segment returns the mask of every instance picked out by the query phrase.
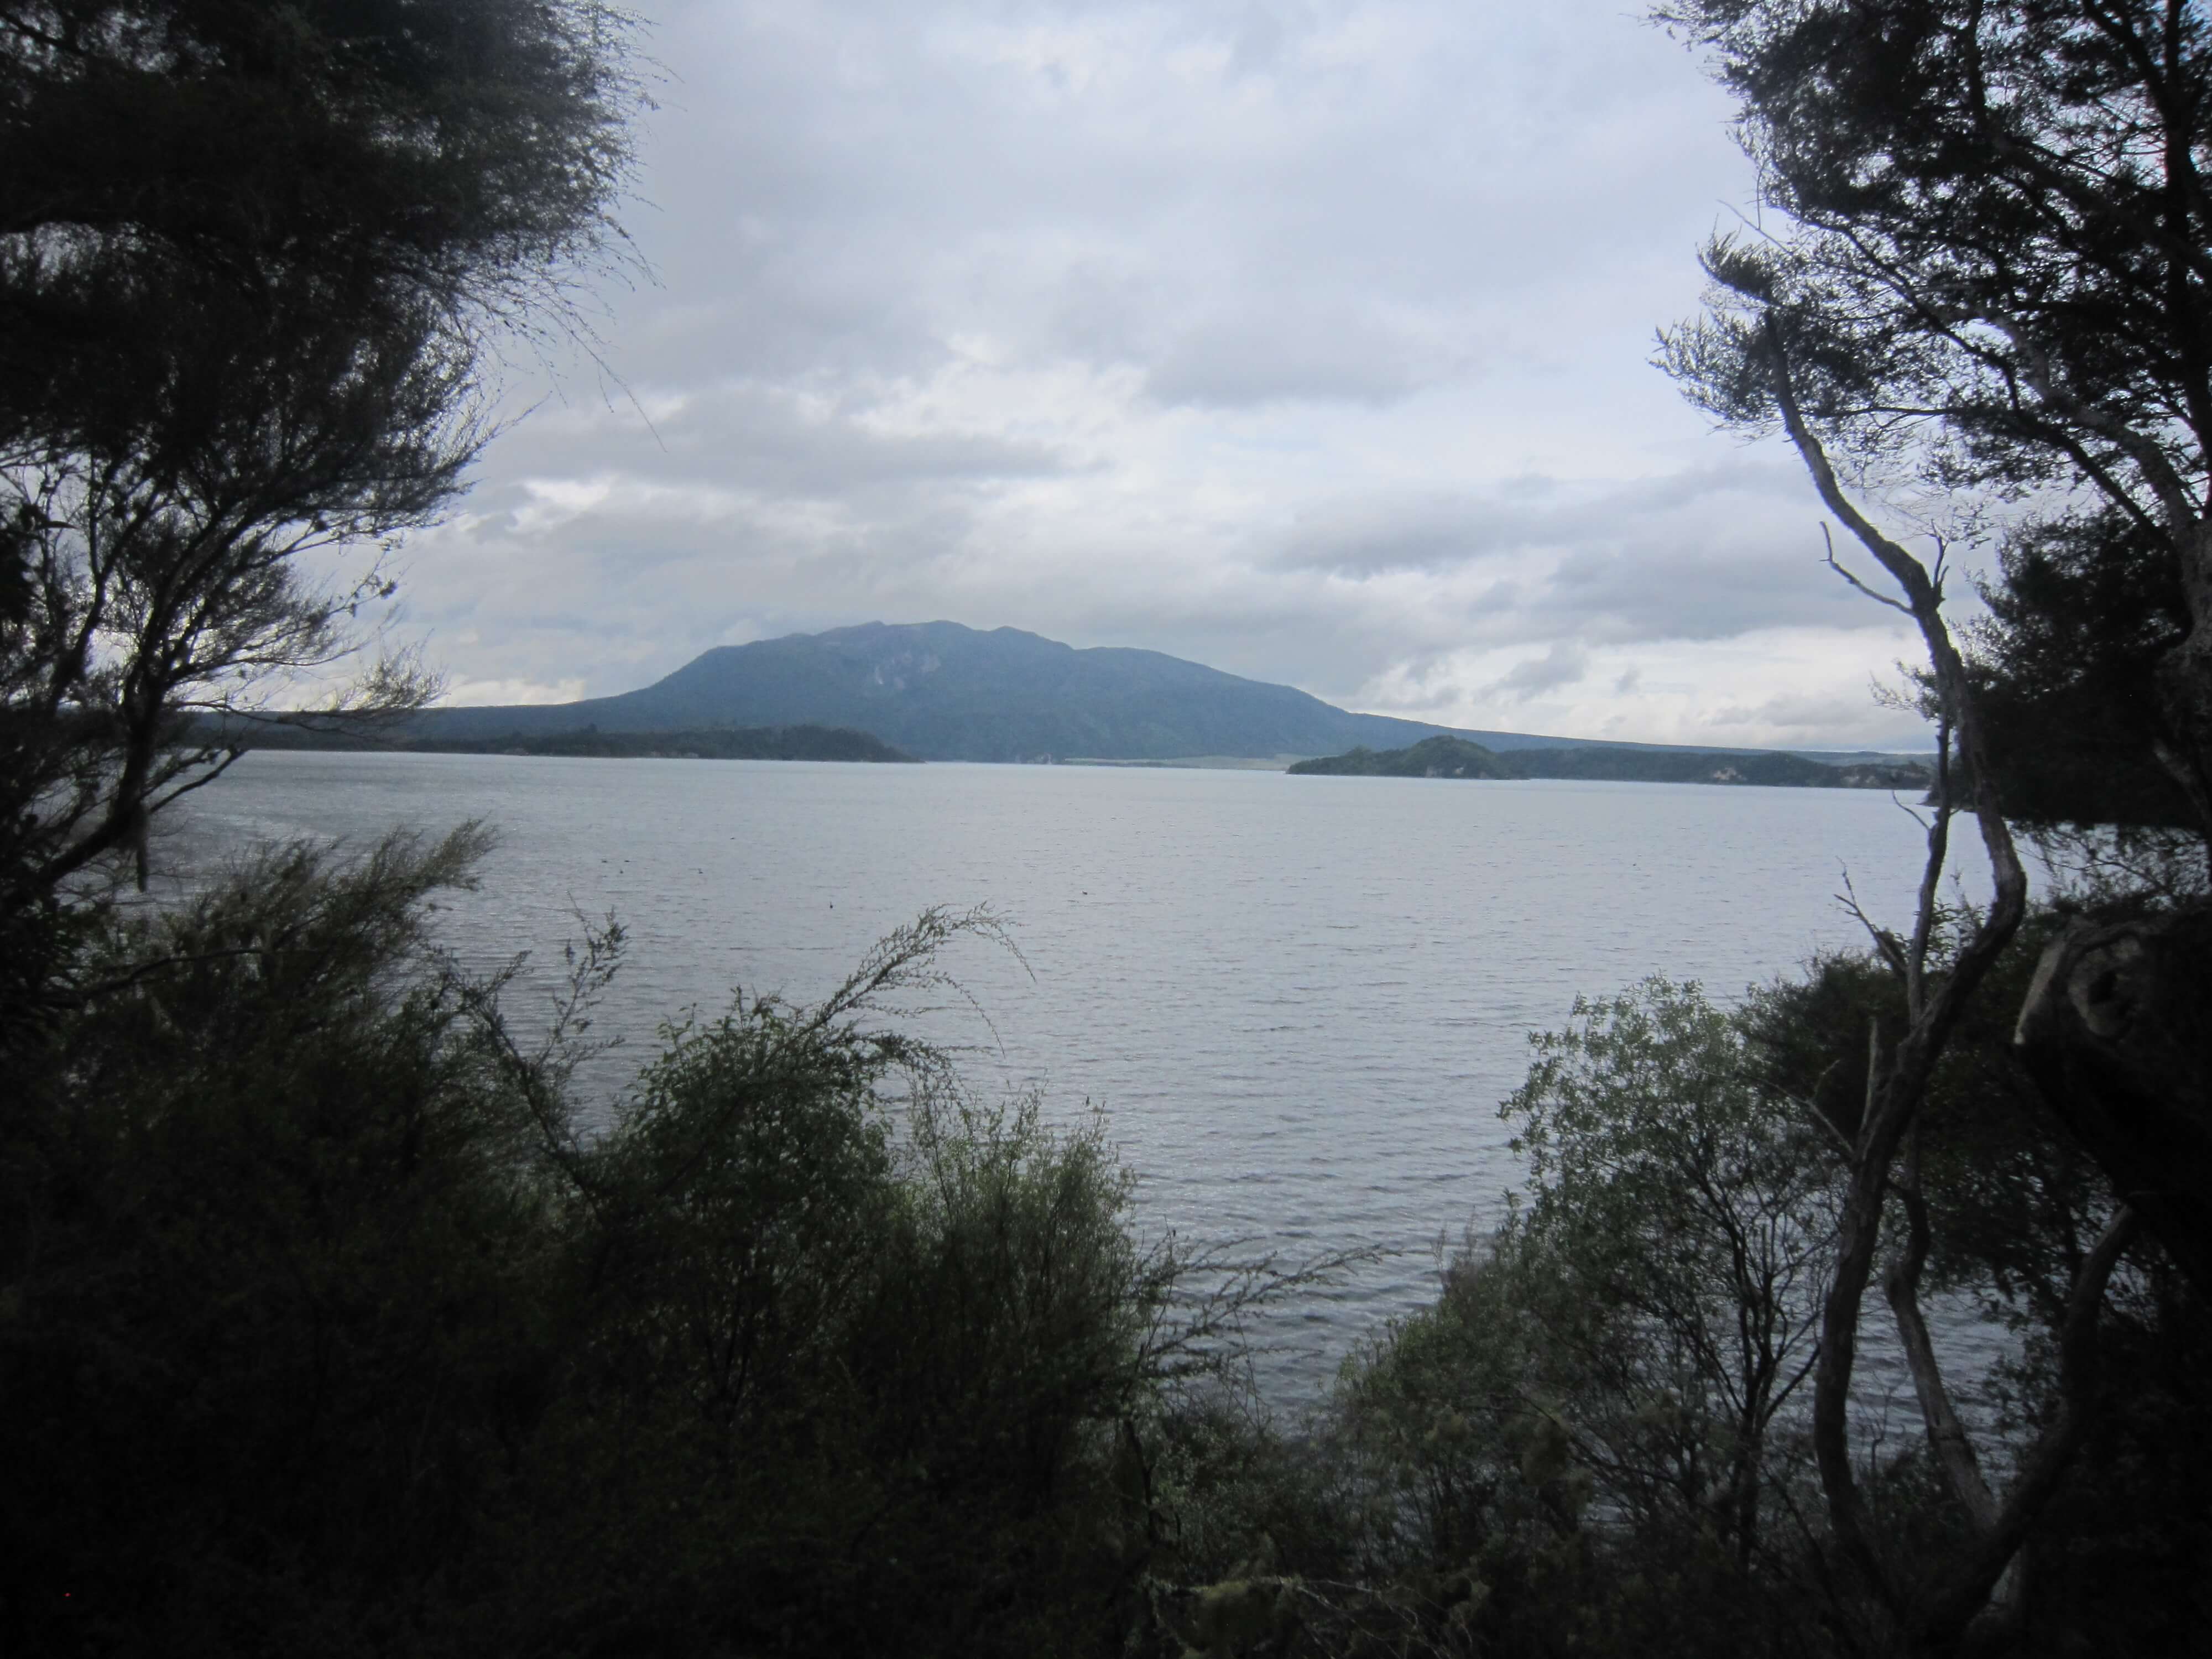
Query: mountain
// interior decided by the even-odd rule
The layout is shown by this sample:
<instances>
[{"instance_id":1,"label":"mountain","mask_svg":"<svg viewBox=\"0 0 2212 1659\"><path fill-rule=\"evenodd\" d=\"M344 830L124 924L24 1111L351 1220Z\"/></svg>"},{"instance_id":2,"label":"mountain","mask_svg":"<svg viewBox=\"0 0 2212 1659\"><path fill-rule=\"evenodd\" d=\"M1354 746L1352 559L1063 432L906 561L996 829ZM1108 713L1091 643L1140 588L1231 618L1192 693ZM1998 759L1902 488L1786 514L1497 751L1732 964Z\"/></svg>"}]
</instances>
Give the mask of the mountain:
<instances>
[{"instance_id":1,"label":"mountain","mask_svg":"<svg viewBox=\"0 0 2212 1659\"><path fill-rule=\"evenodd\" d=\"M1152 760L1200 756L1261 757L1334 752L1357 745L1402 746L1450 728L1341 710L1292 688L1255 682L1152 651L1114 647L1080 649L1007 627L985 632L940 622L902 625L875 623L712 649L649 687L575 703L431 710L415 722L412 736L441 742L529 739L595 726L604 732L664 732L720 726L781 726L810 724L864 731L908 754L929 760L1026 761L1045 757ZM1576 743L1504 732L1466 734L1497 748Z\"/></svg>"},{"instance_id":2,"label":"mountain","mask_svg":"<svg viewBox=\"0 0 2212 1659\"><path fill-rule=\"evenodd\" d=\"M1002 762L1079 758L1139 761L1205 757L1262 758L1337 754L1359 746L1397 750L1437 735L1472 740L1493 751L1597 747L1658 753L1731 752L1479 731L1345 711L1289 687L1253 681L1153 651L1117 647L1079 648L1007 627L983 632L945 621L915 624L874 623L711 649L652 685L623 694L569 703L428 710L410 725L409 738L441 746L456 742L523 747L562 732L696 732L712 727L829 726L863 732L918 759Z\"/></svg>"}]
</instances>

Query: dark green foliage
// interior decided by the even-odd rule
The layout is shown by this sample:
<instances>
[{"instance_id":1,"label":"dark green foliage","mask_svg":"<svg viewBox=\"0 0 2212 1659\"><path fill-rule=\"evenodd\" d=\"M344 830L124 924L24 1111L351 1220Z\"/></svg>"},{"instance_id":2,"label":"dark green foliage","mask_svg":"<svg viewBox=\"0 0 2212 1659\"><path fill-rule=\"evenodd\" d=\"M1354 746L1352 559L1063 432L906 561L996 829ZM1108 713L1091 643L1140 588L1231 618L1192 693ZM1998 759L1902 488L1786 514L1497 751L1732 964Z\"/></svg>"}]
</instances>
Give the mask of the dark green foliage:
<instances>
[{"instance_id":1,"label":"dark green foliage","mask_svg":"<svg viewBox=\"0 0 2212 1659\"><path fill-rule=\"evenodd\" d=\"M1333 1546L1285 1553L1334 1617L1354 1622L1390 1596L1413 1652L1844 1654L1887 1639L1880 1601L1834 1553L1807 1453L1805 1377L1818 1328L1849 1095L1863 1091L1867 1019L1896 1017L1888 977L1866 960L1839 957L1755 993L1733 1014L1661 981L1580 1011L1574 1026L1543 1037L1527 1085L1508 1105L1531 1176L1528 1200L1489 1237L1471 1239L1447 1264L1437 1302L1346 1363L1315 1459L1252 1446L1334 1522ZM2154 1251L2117 1285L2106 1312L2100 1424L2031 1544L2023 1602L2030 1652L2194 1652L2212 1629L2212 1611L2195 1589L2212 1528L2204 1499L2211 1406L2199 1357L2212 1322ZM2056 1407L2051 1342L2076 1263L2112 1200L2019 1074L2004 1029L1972 1022L1946 1060L1922 1128L1922 1170L1936 1234L1932 1279L2011 1321L2028 1341L2026 1364L1952 1386L1993 1388L2008 1403L2001 1432L2014 1447ZM1968 1524L1917 1433L1905 1431L1869 1461L1868 1499L1889 1566L1906 1585L1934 1582L1970 1542ZM2008 995L2057 920L2038 917L2001 969Z\"/></svg>"},{"instance_id":2,"label":"dark green foliage","mask_svg":"<svg viewBox=\"0 0 2212 1659\"><path fill-rule=\"evenodd\" d=\"M1130 1626L1153 1522L1141 1472L1191 1325L1169 1306L1182 1270L1173 1254L1139 1249L1123 1225L1129 1183L1097 1130L1051 1131L1031 1100L992 1109L964 1097L944 1056L879 1022L886 1000L941 985L933 953L988 920L925 915L815 1008L741 997L723 1017L675 1028L604 1133L579 1136L562 1092L572 1048L520 1047L489 985L463 977L426 945L425 900L467 874L483 839L468 831L437 847L393 840L351 865L299 848L270 856L164 916L95 916L65 1004L38 1034L0 1123L0 1638L10 1653L1108 1652ZM576 965L580 993L612 967L605 940Z\"/></svg>"},{"instance_id":3,"label":"dark green foliage","mask_svg":"<svg viewBox=\"0 0 2212 1659\"><path fill-rule=\"evenodd\" d=\"M171 1651L252 1652L369 1642L356 1608L392 1617L462 1536L514 1436L526 1432L544 1365L541 1201L528 1176L532 1121L452 978L432 967L395 982L420 943L420 901L429 890L460 878L480 842L466 834L432 848L393 842L343 874L306 852L283 855L175 915L109 927L85 969L103 988L54 1035L54 1062L5 1109L8 1230L1 1244L0 1395L9 1400L0 1624L23 1651L119 1651L153 1643Z\"/></svg>"},{"instance_id":4,"label":"dark green foliage","mask_svg":"<svg viewBox=\"0 0 2212 1659\"><path fill-rule=\"evenodd\" d=\"M246 348L270 303L323 307L349 327L426 314L458 324L469 311L517 317L524 302L558 300L562 277L594 262L617 235L607 215L629 168L628 114L636 98L623 57L626 15L591 0L316 0L279 7L229 0L48 0L12 11L0 29L0 141L10 160L0 195L0 451L25 441L112 454L159 442L173 419L178 348L202 351L208 331L179 325L177 307L218 306Z\"/></svg>"},{"instance_id":5,"label":"dark green foliage","mask_svg":"<svg viewBox=\"0 0 2212 1659\"><path fill-rule=\"evenodd\" d=\"M1505 1105L1531 1176L1529 1200L1488 1239L1471 1240L1448 1266L1439 1301L1346 1366L1335 1405L1339 1434L1358 1477L1377 1489L1366 1508L1379 1560L1402 1578L1462 1571L1480 1590L1459 1620L1482 1651L1662 1653L1824 1651L1795 1609L1802 1531L1802 1384L1808 1371L1832 1216L1833 1168L1809 1128L1778 1115L1742 1063L1741 1034L1694 989L1656 981L1605 1004L1578 1004L1575 1026L1542 1037L1527 1085Z\"/></svg>"},{"instance_id":6,"label":"dark green foliage","mask_svg":"<svg viewBox=\"0 0 2212 1659\"><path fill-rule=\"evenodd\" d=\"M10 162L0 181L0 912L38 908L61 882L130 864L143 884L148 819L237 753L195 741L184 714L251 708L269 677L325 668L358 647L357 611L393 591L373 555L325 587L299 574L303 552L379 544L440 515L489 432L477 382L497 337L580 326L568 293L575 276L620 251L610 214L629 169L628 116L637 102L622 15L592 0L324 0L285 6L229 0L52 0L0 16L0 134ZM357 714L418 706L435 688L404 660L376 665L333 706Z\"/></svg>"},{"instance_id":7,"label":"dark green foliage","mask_svg":"<svg viewBox=\"0 0 2212 1659\"><path fill-rule=\"evenodd\" d=\"M2037 816L2167 822L2175 794L2140 769L2148 738L2161 735L2193 828L2212 834L2212 529L2203 511L2212 412L2212 19L2193 0L1667 0L1656 13L1711 52L1716 77L1737 99L1739 138L1759 169L1761 232L1716 238L1704 258L1713 283L1708 315L1664 337L1661 361L1697 404L1741 430L1772 430L1785 376L1811 435L1876 488L1911 479L1931 492L1917 516L1968 541L1982 539L2033 492L2059 504L2052 522L2021 538L2007 574L2023 607L2000 617L1998 639L2014 653L2008 739L2030 749L1996 769L2024 786ZM2114 766L2100 769L2081 744L2100 724L2115 729ZM2040 733L2018 698L2065 715ZM2130 644L2148 653L2130 667L2116 659Z\"/></svg>"},{"instance_id":8,"label":"dark green foliage","mask_svg":"<svg viewBox=\"0 0 2212 1659\"><path fill-rule=\"evenodd\" d=\"M1759 167L1762 202L1779 216L1769 239L1723 240L1711 252L1717 276L1753 307L1776 305L1814 423L1880 452L1937 430L1908 417L1931 415L1959 445L1942 458L1952 483L2079 475L2157 516L2155 478L2130 459L2121 426L2091 411L2119 407L2190 476L2201 470L2210 222L2201 187L2212 77L2212 31L2200 9L2177 0L1682 0L1654 9L1711 53L1716 80L1738 100L1741 140ZM1668 357L1694 395L1729 421L1771 419L1771 392L1738 309L1724 307L1709 324L1673 336Z\"/></svg>"},{"instance_id":9,"label":"dark green foliage","mask_svg":"<svg viewBox=\"0 0 2212 1659\"><path fill-rule=\"evenodd\" d=\"M2057 1498L2033 1561L2041 1595L2036 1614L2053 1629L2086 1632L2106 1652L2177 1656L2202 1653L2212 1634L2212 1310L2169 1266L2155 1261L2118 1297L2105 1333L2105 1390L2097 1421L2071 1478Z\"/></svg>"},{"instance_id":10,"label":"dark green foliage","mask_svg":"<svg viewBox=\"0 0 2212 1659\"><path fill-rule=\"evenodd\" d=\"M2009 815L2029 824L2186 825L2193 821L2187 796L2156 751L2178 742L2158 696L2155 665L2188 632L2189 611L2171 556L2138 526L2110 512L2030 527L2004 545L1999 577L1982 588L1991 615L1970 634L1988 728L2002 769L2000 788Z\"/></svg>"},{"instance_id":11,"label":"dark green foliage","mask_svg":"<svg viewBox=\"0 0 2212 1659\"><path fill-rule=\"evenodd\" d=\"M890 763L910 762L915 758L865 732L848 729L802 725L765 728L714 727L650 733L584 732L559 733L472 744L455 744L451 748L457 752L520 752L539 755L606 757L637 757ZM431 750L442 747L431 739L407 744L411 750Z\"/></svg>"},{"instance_id":12,"label":"dark green foliage","mask_svg":"<svg viewBox=\"0 0 2212 1659\"><path fill-rule=\"evenodd\" d=\"M97 915L0 1146L11 1224L0 1270L0 1457L24 1474L0 1494L0 1631L22 1652L1069 1653L1842 1654L1868 1626L1863 1595L1831 1559L1806 1471L1800 1411L1837 1171L1821 1120L1846 1128L1851 1056L1893 996L1882 975L1842 957L1725 1012L1664 981L1577 1010L1507 1106L1531 1184L1507 1224L1451 1260L1437 1304L1355 1356L1312 1434L1283 1435L1235 1392L1169 1387L1206 1316L1174 1313L1185 1266L1128 1238L1126 1177L1096 1132L1050 1133L1030 1101L988 1108L963 1097L942 1056L874 1012L939 982L933 953L984 920L925 916L815 1008L740 997L724 1015L673 1029L605 1131L580 1138L562 1094L568 1051L519 1047L495 999L424 949L423 899L465 873L475 841L389 844L351 866L295 850L151 922ZM2051 1633L2106 1628L2148 1651L2183 1650L2203 1612L2176 1596L2205 1547L2203 1311L2154 1261L2116 1297L2104 1426L2037 1537L2032 1605ZM1946 1064L1923 1129L1940 1279L2045 1330L2103 1197L2048 1121L2023 1112L2002 1031L1973 1024ZM1962 1545L1956 1510L1908 1441L1870 1474L1869 1502L1899 1559L1937 1560ZM2050 1407L2050 1375L2034 1346L2009 1395L2023 1425Z\"/></svg>"},{"instance_id":13,"label":"dark green foliage","mask_svg":"<svg viewBox=\"0 0 2212 1659\"><path fill-rule=\"evenodd\" d=\"M1657 782L1682 782L1798 787L1861 787L1912 791L1924 790L1933 778L1928 763L1905 758L1832 763L1785 753L1687 751L1593 746L1572 750L1522 750L1503 758L1514 775L1526 777Z\"/></svg>"},{"instance_id":14,"label":"dark green foliage","mask_svg":"<svg viewBox=\"0 0 2212 1659\"><path fill-rule=\"evenodd\" d=\"M2045 1643L2029 1650L2064 1652L2084 1638L2113 1652L2193 1653L2212 1633L2212 1607L2194 1589L2212 1542L2212 1510L2202 1496L2212 1477L2212 1401L2203 1351L2212 1337L2212 1316L2160 1252L2142 1245L2133 1269L2111 1291L2098 1328L2104 1358L2092 1430L2027 1553L2027 1617ZM1933 1235L1930 1282L1976 1301L2027 1339L2027 1362L1979 1382L2007 1404L2014 1434L2050 1417L2055 1396L2055 1341L2076 1268L2115 1201L2108 1182L2057 1119L2018 1060L2007 1012L2019 1006L2039 954L2068 918L2046 911L2033 913L1938 1069L1918 1135ZM1850 1131L1850 1103L1864 1090L1865 1032L1869 1021L1896 1022L1902 1010L1894 981L1868 959L1844 957L1822 960L1806 978L1769 986L1748 1002L1743 1017L1757 1071L1765 1086ZM1883 1496L1900 1564L1958 1548L1956 1510L1929 1469L1905 1467L1888 1476Z\"/></svg>"},{"instance_id":15,"label":"dark green foliage","mask_svg":"<svg viewBox=\"0 0 2212 1659\"><path fill-rule=\"evenodd\" d=\"M1930 1284L1973 1291L2004 1316L2054 1330L2061 1321L2073 1273L2110 1212L2113 1196L2094 1164L2064 1131L2015 1057L2008 1012L2018 1006L2041 950L2066 919L2046 910L2033 915L1991 977L1989 994L1972 1004L1933 1079L1918 1142L1934 1229ZM1825 1121L1839 1138L1856 1134L1865 1091L1869 1024L1893 1029L1903 1021L1903 998L1893 977L1867 957L1844 955L1819 960L1804 977L1765 986L1747 1001L1742 1015L1752 1070L1781 1107Z\"/></svg>"}]
</instances>

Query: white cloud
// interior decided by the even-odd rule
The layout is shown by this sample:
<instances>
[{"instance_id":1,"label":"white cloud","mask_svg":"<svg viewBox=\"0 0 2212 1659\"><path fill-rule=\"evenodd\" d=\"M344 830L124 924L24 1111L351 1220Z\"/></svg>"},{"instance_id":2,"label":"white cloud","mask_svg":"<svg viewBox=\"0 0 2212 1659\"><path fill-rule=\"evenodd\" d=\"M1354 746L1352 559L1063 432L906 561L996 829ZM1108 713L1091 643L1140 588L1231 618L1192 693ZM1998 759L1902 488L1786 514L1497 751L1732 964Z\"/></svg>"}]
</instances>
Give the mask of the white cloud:
<instances>
[{"instance_id":1,"label":"white cloud","mask_svg":"<svg viewBox=\"0 0 2212 1659\"><path fill-rule=\"evenodd\" d=\"M576 701L586 695L585 682L579 678L549 684L522 680L459 680L448 684L446 703L463 707L550 704Z\"/></svg>"}]
</instances>

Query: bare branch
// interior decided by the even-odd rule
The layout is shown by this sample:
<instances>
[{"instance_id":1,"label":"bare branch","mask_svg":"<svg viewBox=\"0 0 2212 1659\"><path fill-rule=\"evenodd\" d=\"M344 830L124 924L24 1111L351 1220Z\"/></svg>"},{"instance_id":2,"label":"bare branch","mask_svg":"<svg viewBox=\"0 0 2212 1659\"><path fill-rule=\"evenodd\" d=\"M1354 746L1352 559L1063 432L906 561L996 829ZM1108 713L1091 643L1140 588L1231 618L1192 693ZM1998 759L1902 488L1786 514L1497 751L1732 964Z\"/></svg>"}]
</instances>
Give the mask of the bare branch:
<instances>
[{"instance_id":1,"label":"bare branch","mask_svg":"<svg viewBox=\"0 0 2212 1659\"><path fill-rule=\"evenodd\" d=\"M1856 592L1881 605L1910 617L1913 615L1911 606L1900 600L1875 592L1837 560L1828 526L1824 523L1820 526L1826 549L1824 562Z\"/></svg>"}]
</instances>

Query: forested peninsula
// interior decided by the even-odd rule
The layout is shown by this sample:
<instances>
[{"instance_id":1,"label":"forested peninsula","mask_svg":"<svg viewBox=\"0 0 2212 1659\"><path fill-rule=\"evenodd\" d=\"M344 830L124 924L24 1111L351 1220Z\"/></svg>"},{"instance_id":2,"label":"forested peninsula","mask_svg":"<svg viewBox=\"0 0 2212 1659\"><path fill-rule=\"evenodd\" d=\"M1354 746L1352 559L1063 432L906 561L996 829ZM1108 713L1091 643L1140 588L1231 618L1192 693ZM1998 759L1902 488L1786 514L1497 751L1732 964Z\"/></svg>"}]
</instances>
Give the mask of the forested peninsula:
<instances>
[{"instance_id":1,"label":"forested peninsula","mask_svg":"<svg viewBox=\"0 0 2212 1659\"><path fill-rule=\"evenodd\" d=\"M247 729L234 723L230 730L239 742L264 749L556 757L560 757L811 761L912 763L915 758L864 732L811 725L759 727L712 726L649 732L581 730L541 732L510 732L503 735L477 738L393 736L341 726L332 728L298 724L263 724Z\"/></svg>"},{"instance_id":2,"label":"forested peninsula","mask_svg":"<svg viewBox=\"0 0 2212 1659\"><path fill-rule=\"evenodd\" d=\"M1833 788L1926 789L1934 781L1933 767L1905 759L1828 764L1788 753L1619 748L1596 745L1571 749L1528 748L1501 754L1466 739L1437 736L1402 749L1378 751L1360 747L1340 755L1298 762L1286 769L1291 775L1480 780L1552 779Z\"/></svg>"}]
</instances>

